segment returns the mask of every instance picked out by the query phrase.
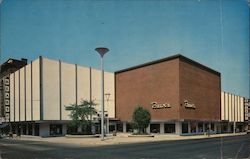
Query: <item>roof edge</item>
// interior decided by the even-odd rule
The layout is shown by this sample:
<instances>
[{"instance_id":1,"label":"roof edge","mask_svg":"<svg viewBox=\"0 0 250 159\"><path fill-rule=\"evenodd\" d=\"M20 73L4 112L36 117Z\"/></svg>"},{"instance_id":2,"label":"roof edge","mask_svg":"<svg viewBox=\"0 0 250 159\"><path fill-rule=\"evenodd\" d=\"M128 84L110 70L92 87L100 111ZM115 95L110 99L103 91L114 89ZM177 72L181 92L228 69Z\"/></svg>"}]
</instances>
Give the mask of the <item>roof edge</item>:
<instances>
[{"instance_id":1,"label":"roof edge","mask_svg":"<svg viewBox=\"0 0 250 159\"><path fill-rule=\"evenodd\" d=\"M220 76L220 72L219 72L204 65L200 63L186 57L180 54L178 54L164 58L156 60L149 62L148 62L138 65L127 68L121 70L115 71L115 74L117 74L132 70L155 64L163 62L168 61L179 58L180 59L186 61L184 62L188 62L201 68L206 70L219 76Z\"/></svg>"}]
</instances>

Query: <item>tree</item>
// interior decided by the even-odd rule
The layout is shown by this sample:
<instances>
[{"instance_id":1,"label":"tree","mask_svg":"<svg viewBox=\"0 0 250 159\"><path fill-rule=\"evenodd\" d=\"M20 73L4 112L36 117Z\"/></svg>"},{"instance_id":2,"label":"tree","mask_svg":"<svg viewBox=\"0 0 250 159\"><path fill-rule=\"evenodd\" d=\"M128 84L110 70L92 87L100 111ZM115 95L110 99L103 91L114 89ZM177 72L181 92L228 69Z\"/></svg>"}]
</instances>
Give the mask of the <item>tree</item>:
<instances>
[{"instance_id":1,"label":"tree","mask_svg":"<svg viewBox=\"0 0 250 159\"><path fill-rule=\"evenodd\" d=\"M141 134L145 133L145 130L148 126L150 122L151 118L150 112L146 109L145 109L141 106L137 106L134 111L132 118L133 127L136 129L138 129L138 133Z\"/></svg>"},{"instance_id":2,"label":"tree","mask_svg":"<svg viewBox=\"0 0 250 159\"><path fill-rule=\"evenodd\" d=\"M65 106L65 108L67 111L71 111L69 116L72 120L69 125L71 127L81 127L82 129L82 133L85 134L89 134L93 133L91 131L92 122L91 118L93 114L94 115L97 114L96 110L94 107L96 104L92 101L82 100L80 104L78 105L74 104L68 105L70 106Z\"/></svg>"}]
</instances>

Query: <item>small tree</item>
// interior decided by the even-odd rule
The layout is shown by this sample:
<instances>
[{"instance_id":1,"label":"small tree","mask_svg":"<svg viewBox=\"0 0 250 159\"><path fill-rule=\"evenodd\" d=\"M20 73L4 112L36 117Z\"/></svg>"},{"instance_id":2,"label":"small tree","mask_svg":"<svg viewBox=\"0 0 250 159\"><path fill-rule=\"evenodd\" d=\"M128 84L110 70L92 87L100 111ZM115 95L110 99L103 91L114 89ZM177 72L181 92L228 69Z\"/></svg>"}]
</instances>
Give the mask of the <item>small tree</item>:
<instances>
[{"instance_id":1,"label":"small tree","mask_svg":"<svg viewBox=\"0 0 250 159\"><path fill-rule=\"evenodd\" d=\"M148 126L150 122L151 118L150 112L146 109L145 109L141 106L137 106L134 111L132 118L133 127L136 129L138 129L138 133L141 134L145 133L145 130Z\"/></svg>"},{"instance_id":2,"label":"small tree","mask_svg":"<svg viewBox=\"0 0 250 159\"><path fill-rule=\"evenodd\" d=\"M81 127L83 132L83 134L91 134L91 127L92 123L91 116L97 114L96 110L94 107L96 104L92 101L82 100L80 104L78 105L74 104L68 105L70 106L65 106L65 108L67 111L71 111L69 116L72 120L69 125L69 126L74 127Z\"/></svg>"}]
</instances>

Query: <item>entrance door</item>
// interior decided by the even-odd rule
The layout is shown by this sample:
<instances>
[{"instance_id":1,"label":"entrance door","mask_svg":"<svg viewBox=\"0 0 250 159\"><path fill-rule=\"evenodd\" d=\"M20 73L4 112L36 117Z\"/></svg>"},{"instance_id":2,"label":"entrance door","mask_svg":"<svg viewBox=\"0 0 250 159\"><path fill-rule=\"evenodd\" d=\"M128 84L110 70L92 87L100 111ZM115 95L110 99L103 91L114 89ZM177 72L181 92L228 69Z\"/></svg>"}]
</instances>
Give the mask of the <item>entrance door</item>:
<instances>
[{"instance_id":1,"label":"entrance door","mask_svg":"<svg viewBox=\"0 0 250 159\"><path fill-rule=\"evenodd\" d=\"M164 133L175 133L175 124L164 124Z\"/></svg>"},{"instance_id":2,"label":"entrance door","mask_svg":"<svg viewBox=\"0 0 250 159\"><path fill-rule=\"evenodd\" d=\"M28 135L32 135L32 123L29 123L28 126Z\"/></svg>"},{"instance_id":3,"label":"entrance door","mask_svg":"<svg viewBox=\"0 0 250 159\"><path fill-rule=\"evenodd\" d=\"M26 135L27 131L26 133L27 127L26 123L25 125L24 123L22 126L22 134L25 135Z\"/></svg>"},{"instance_id":4,"label":"entrance door","mask_svg":"<svg viewBox=\"0 0 250 159\"><path fill-rule=\"evenodd\" d=\"M35 125L35 136L39 136L39 124L37 122Z\"/></svg>"},{"instance_id":5,"label":"entrance door","mask_svg":"<svg viewBox=\"0 0 250 159\"><path fill-rule=\"evenodd\" d=\"M50 124L50 135L55 136L62 135L62 125L60 124Z\"/></svg>"},{"instance_id":6,"label":"entrance door","mask_svg":"<svg viewBox=\"0 0 250 159\"><path fill-rule=\"evenodd\" d=\"M182 123L182 133L188 133L188 123Z\"/></svg>"}]
</instances>

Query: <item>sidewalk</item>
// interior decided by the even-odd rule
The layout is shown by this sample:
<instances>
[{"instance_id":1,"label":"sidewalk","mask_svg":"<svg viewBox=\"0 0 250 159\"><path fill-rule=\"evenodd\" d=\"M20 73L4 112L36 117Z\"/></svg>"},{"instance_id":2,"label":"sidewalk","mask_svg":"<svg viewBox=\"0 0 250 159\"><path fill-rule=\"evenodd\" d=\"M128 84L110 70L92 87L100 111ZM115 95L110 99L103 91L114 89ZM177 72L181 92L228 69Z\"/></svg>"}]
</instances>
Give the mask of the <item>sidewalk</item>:
<instances>
[{"instance_id":1,"label":"sidewalk","mask_svg":"<svg viewBox=\"0 0 250 159\"><path fill-rule=\"evenodd\" d=\"M13 140L20 140L37 141L48 142L52 143L65 144L72 144L84 146L94 146L115 145L120 144L139 143L149 142L160 141L169 141L180 140L201 139L209 138L220 137L241 135L245 135L246 133L226 134L218 134L210 135L210 137L206 135L185 136L173 135L168 135L162 134L164 135L158 134L154 136L156 137L128 137L129 134L125 134L121 133L123 134L119 134L116 136L108 136L104 138L106 139L102 142L100 138L77 138L57 137L49 137L45 138L34 136L24 136L13 138Z\"/></svg>"}]
</instances>

